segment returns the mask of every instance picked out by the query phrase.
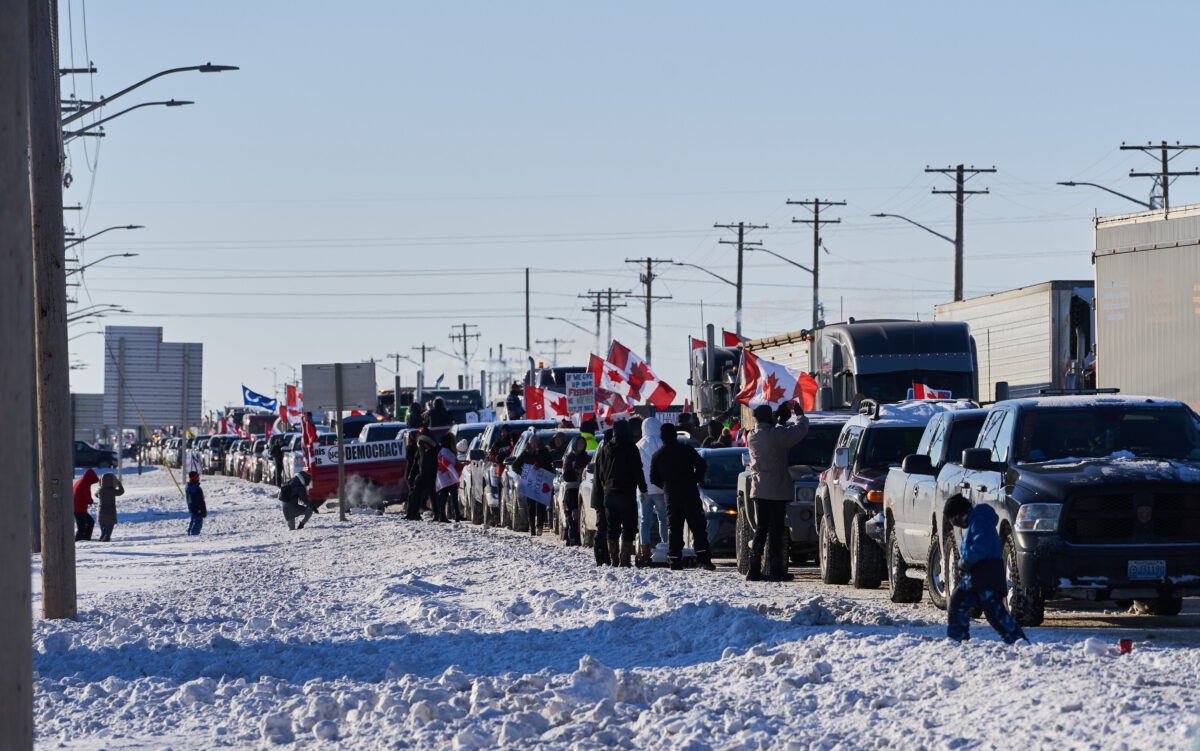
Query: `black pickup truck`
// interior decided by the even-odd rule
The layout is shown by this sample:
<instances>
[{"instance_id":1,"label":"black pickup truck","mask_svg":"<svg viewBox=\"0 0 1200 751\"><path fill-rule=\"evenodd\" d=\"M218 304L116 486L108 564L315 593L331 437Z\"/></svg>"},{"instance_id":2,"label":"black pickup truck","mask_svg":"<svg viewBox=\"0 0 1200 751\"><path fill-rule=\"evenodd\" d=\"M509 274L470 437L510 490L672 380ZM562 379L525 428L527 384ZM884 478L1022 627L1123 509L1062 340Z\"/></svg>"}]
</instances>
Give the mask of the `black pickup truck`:
<instances>
[{"instance_id":1,"label":"black pickup truck","mask_svg":"<svg viewBox=\"0 0 1200 751\"><path fill-rule=\"evenodd\" d=\"M991 409L974 448L963 451L962 495L974 504L987 503L997 512L1009 587L1007 607L1022 625L1036 625L1043 620L1045 599L1055 597L1132 602L1141 613L1171 615L1179 613L1183 596L1200 594L1200 417L1181 402L1151 397L1099 395L1031 398L998 402Z\"/></svg>"}]
</instances>

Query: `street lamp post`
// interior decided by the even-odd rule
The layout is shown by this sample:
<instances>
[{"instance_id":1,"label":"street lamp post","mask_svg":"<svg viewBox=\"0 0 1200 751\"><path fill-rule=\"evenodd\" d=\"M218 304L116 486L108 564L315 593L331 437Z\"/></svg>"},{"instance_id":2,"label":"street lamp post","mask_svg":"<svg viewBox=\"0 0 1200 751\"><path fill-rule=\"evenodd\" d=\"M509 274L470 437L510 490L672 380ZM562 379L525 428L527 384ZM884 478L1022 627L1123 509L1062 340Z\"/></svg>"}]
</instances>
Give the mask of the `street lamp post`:
<instances>
[{"instance_id":1,"label":"street lamp post","mask_svg":"<svg viewBox=\"0 0 1200 751\"><path fill-rule=\"evenodd\" d=\"M148 102L135 105L108 116L89 124L85 127L74 131L64 131L63 134L64 141L77 137L87 135L104 135L101 133L92 133L93 129L97 128L102 124L131 111L149 106L157 106L176 107L194 104L194 101L182 101L173 99L168 101Z\"/></svg>"},{"instance_id":2,"label":"street lamp post","mask_svg":"<svg viewBox=\"0 0 1200 751\"><path fill-rule=\"evenodd\" d=\"M118 229L133 230L144 228L144 225L120 225L106 228L85 237L76 239L64 244L64 249L69 249L85 242L107 232Z\"/></svg>"},{"instance_id":3,"label":"street lamp post","mask_svg":"<svg viewBox=\"0 0 1200 751\"><path fill-rule=\"evenodd\" d=\"M566 323L587 333L590 335L594 333L593 331L568 319L554 316L547 316L545 320L554 320Z\"/></svg>"},{"instance_id":4,"label":"street lamp post","mask_svg":"<svg viewBox=\"0 0 1200 751\"><path fill-rule=\"evenodd\" d=\"M110 258L121 257L134 257L139 254L134 253L120 253L107 255L83 265L76 268L67 270L65 273L68 277L72 274L79 273L88 268Z\"/></svg>"},{"instance_id":5,"label":"street lamp post","mask_svg":"<svg viewBox=\"0 0 1200 751\"><path fill-rule=\"evenodd\" d=\"M685 262L671 261L672 265L690 267L701 271L733 287L737 290L735 307L736 313L735 319L737 323L738 335L740 336L742 317L742 290L740 268L740 261L739 264L739 273L737 282L732 281L713 272L699 265ZM746 249L753 249L753 245L745 244ZM633 322L618 316L617 317L631 323ZM639 325L645 331L645 326Z\"/></svg>"},{"instance_id":6,"label":"street lamp post","mask_svg":"<svg viewBox=\"0 0 1200 751\"><path fill-rule=\"evenodd\" d=\"M901 215L886 213L875 213L870 216L881 218L887 217L900 219L924 230L954 245L956 249L960 249L960 242L934 230L920 223ZM955 296L955 300L962 300L962 290L960 285L963 277L962 272L962 256L961 252L956 252L955 257L955 277L956 283Z\"/></svg>"},{"instance_id":7,"label":"street lamp post","mask_svg":"<svg viewBox=\"0 0 1200 751\"><path fill-rule=\"evenodd\" d=\"M1094 187L1126 199L1144 207L1152 210L1156 208L1153 202L1149 202L1140 200L1102 185L1090 182L1074 181L1058 181L1057 185L1072 187L1083 185Z\"/></svg>"},{"instance_id":8,"label":"street lamp post","mask_svg":"<svg viewBox=\"0 0 1200 751\"><path fill-rule=\"evenodd\" d=\"M203 73L220 72L240 69L236 66L213 65L209 62L203 65L183 67L165 70L148 77L120 91L112 96L84 107L61 120L61 126L65 126L83 117L91 112L155 79L171 74L190 71L197 71Z\"/></svg>"}]
</instances>

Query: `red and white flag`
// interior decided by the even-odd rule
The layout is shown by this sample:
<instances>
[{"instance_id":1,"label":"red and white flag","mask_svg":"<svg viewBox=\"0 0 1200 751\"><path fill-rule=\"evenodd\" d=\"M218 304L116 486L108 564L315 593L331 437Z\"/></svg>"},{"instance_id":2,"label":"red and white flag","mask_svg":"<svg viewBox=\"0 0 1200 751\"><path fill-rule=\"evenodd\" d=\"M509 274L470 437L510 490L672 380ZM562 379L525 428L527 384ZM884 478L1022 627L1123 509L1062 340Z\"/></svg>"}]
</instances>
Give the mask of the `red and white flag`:
<instances>
[{"instance_id":1,"label":"red and white flag","mask_svg":"<svg viewBox=\"0 0 1200 751\"><path fill-rule=\"evenodd\" d=\"M630 384L627 377L613 365L592 354L589 361L588 372L592 373L595 380L596 394L596 402L602 404L610 404L617 398L637 400L638 396L637 391Z\"/></svg>"},{"instance_id":2,"label":"red and white flag","mask_svg":"<svg viewBox=\"0 0 1200 751\"><path fill-rule=\"evenodd\" d=\"M227 418L221 416L220 420L220 424L219 433L223 435L228 434L228 423Z\"/></svg>"},{"instance_id":3,"label":"red and white flag","mask_svg":"<svg viewBox=\"0 0 1200 751\"><path fill-rule=\"evenodd\" d=\"M705 338L697 338L689 336L690 350L704 349L707 343Z\"/></svg>"},{"instance_id":4,"label":"red and white flag","mask_svg":"<svg viewBox=\"0 0 1200 751\"><path fill-rule=\"evenodd\" d=\"M310 472L312 471L313 459L317 442L317 435L314 426L307 416L307 414L302 414L302 453L303 457L302 461L305 469Z\"/></svg>"},{"instance_id":5,"label":"red and white flag","mask_svg":"<svg viewBox=\"0 0 1200 751\"><path fill-rule=\"evenodd\" d=\"M947 391L933 389L924 384L914 383L912 387L913 392L912 399L951 399L951 392Z\"/></svg>"},{"instance_id":6,"label":"red and white flag","mask_svg":"<svg viewBox=\"0 0 1200 751\"><path fill-rule=\"evenodd\" d=\"M643 359L615 340L611 344L607 362L619 371L629 385L630 391L629 397L635 400L640 399L660 409L669 407L676 395L675 390L659 379Z\"/></svg>"},{"instance_id":7,"label":"red and white flag","mask_svg":"<svg viewBox=\"0 0 1200 751\"><path fill-rule=\"evenodd\" d=\"M300 424L303 411L303 405L302 392L294 385L290 384L286 386L286 406L281 406L281 416L286 423L293 424Z\"/></svg>"},{"instance_id":8,"label":"red and white flag","mask_svg":"<svg viewBox=\"0 0 1200 751\"><path fill-rule=\"evenodd\" d=\"M463 465L458 462L456 454L447 448L443 448L438 452L437 461L436 490L440 491L448 487L459 485Z\"/></svg>"},{"instance_id":9,"label":"red and white flag","mask_svg":"<svg viewBox=\"0 0 1200 751\"><path fill-rule=\"evenodd\" d=\"M525 406L527 419L559 419L569 417L566 395L562 393L525 385Z\"/></svg>"},{"instance_id":10,"label":"red and white flag","mask_svg":"<svg viewBox=\"0 0 1200 751\"><path fill-rule=\"evenodd\" d=\"M742 389L738 394L735 401L753 408L763 404L775 407L785 402L799 401L805 411L812 411L818 387L816 381L806 373L791 370L785 366L769 361L762 360L747 350L742 350L741 379Z\"/></svg>"},{"instance_id":11,"label":"red and white flag","mask_svg":"<svg viewBox=\"0 0 1200 751\"><path fill-rule=\"evenodd\" d=\"M722 330L723 340L724 347L735 347L747 340L736 333Z\"/></svg>"}]
</instances>

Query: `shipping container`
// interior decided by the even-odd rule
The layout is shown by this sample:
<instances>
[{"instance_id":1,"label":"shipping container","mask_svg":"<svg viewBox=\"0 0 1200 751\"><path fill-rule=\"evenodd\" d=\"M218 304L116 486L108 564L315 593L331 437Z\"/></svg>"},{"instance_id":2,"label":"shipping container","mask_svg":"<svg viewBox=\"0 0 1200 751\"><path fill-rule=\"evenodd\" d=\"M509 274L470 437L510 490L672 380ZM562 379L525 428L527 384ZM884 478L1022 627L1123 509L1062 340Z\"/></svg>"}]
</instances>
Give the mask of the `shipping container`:
<instances>
[{"instance_id":1,"label":"shipping container","mask_svg":"<svg viewBox=\"0 0 1200 751\"><path fill-rule=\"evenodd\" d=\"M996 383L1007 382L1011 398L1036 396L1041 389L1069 389L1090 386L1090 367L1093 357L1092 313L1094 285L1091 280L1058 280L935 306L934 321L966 322L976 343L980 394L985 400L996 398Z\"/></svg>"},{"instance_id":2,"label":"shipping container","mask_svg":"<svg viewBox=\"0 0 1200 751\"><path fill-rule=\"evenodd\" d=\"M1161 396L1182 401L1200 410L1200 218L1200 204L1112 217L1099 217L1094 220L1095 251L1093 257L1097 298L1097 385L1119 388L1122 393Z\"/></svg>"}]
</instances>

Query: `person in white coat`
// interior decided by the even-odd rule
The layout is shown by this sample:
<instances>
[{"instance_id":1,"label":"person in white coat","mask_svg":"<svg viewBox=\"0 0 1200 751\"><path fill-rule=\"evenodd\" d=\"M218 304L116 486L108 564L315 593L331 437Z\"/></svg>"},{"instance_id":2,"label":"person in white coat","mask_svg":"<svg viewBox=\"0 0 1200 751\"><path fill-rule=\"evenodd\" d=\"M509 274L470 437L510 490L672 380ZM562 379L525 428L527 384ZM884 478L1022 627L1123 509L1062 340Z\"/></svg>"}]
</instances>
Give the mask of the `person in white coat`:
<instances>
[{"instance_id":1,"label":"person in white coat","mask_svg":"<svg viewBox=\"0 0 1200 751\"><path fill-rule=\"evenodd\" d=\"M649 417L642 422L642 438L636 443L641 456L647 491L639 494L640 545L637 559L643 564L650 563L653 546L652 535L654 529L656 517L660 541L665 543L668 538L666 499L663 489L649 482L649 473L652 456L664 445L661 436L661 423L657 418Z\"/></svg>"}]
</instances>

